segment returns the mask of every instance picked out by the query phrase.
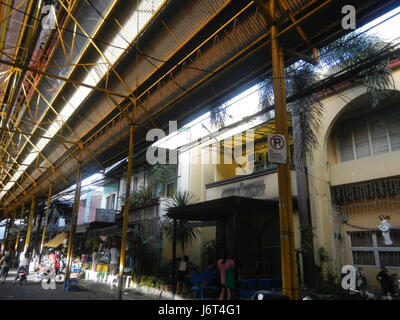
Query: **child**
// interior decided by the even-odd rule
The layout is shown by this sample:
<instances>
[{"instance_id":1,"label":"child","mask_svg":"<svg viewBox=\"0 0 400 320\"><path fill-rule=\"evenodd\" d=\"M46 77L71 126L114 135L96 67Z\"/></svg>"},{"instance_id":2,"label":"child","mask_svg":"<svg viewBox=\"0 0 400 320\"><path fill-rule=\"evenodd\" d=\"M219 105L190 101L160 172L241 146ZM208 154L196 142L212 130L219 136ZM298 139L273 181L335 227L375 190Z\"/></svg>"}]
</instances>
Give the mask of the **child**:
<instances>
[{"instance_id":1,"label":"child","mask_svg":"<svg viewBox=\"0 0 400 320\"><path fill-rule=\"evenodd\" d=\"M186 290L186 275L188 271L188 264L189 258L186 254L178 263L177 283L177 294L181 293L180 292L180 287L182 284L183 292L184 294Z\"/></svg>"}]
</instances>

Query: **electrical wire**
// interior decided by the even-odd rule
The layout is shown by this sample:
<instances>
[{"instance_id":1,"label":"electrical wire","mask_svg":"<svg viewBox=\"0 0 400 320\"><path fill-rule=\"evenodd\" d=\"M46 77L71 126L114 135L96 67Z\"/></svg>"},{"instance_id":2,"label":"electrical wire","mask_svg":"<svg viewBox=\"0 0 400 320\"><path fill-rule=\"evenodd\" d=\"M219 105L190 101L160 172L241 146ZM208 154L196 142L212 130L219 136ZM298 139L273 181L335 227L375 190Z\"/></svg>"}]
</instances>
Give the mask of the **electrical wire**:
<instances>
[{"instance_id":1,"label":"electrical wire","mask_svg":"<svg viewBox=\"0 0 400 320\"><path fill-rule=\"evenodd\" d=\"M396 14L392 16L393 17L388 18L374 26L368 29L363 32L364 33L379 25L388 20L399 14L399 13ZM166 61L149 56L147 56L148 58L158 60L156 61L164 62L168 62ZM113 46L113 45L101 40L93 38L90 39L100 41L108 45ZM172 79L180 88L186 92L188 91ZM99 15L101 15L98 11L93 5L90 1L88 1L91 6L96 10ZM124 38L123 38L129 45L130 47L134 47ZM254 91L258 91L262 89L262 87L260 87ZM348 41L355 38L361 34L359 34L354 37L350 39ZM154 66L157 67L147 59L145 59ZM139 54L143 54L137 50L135 51ZM0 2L1 3L8 6L8 5L2 2ZM102 15L102 17L105 22L105 19ZM64 29L70 31L72 30L66 29ZM225 109L229 106L227 106L223 109ZM24 13L24 14L29 15L29 14ZM207 70L203 70L201 71L205 71ZM87 37L85 38L89 38L90 37ZM327 54L327 51L326 53L323 54ZM253 91L251 94L254 93ZM78 33L77 33L75 34L80 34ZM120 49L125 49L123 48L122 48Z\"/></svg>"}]
</instances>

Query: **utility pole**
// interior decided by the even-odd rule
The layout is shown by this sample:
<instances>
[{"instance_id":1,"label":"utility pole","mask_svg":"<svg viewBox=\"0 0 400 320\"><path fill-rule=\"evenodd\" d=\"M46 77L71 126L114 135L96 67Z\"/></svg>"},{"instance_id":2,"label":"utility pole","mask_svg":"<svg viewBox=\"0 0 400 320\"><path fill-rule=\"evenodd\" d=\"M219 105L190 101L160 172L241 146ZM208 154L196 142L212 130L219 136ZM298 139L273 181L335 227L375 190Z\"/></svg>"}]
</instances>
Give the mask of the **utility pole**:
<instances>
[{"instance_id":1,"label":"utility pole","mask_svg":"<svg viewBox=\"0 0 400 320\"><path fill-rule=\"evenodd\" d=\"M28 250L30 242L31 233L33 220L34 216L35 206L35 198L32 198L31 203L30 216L29 214L28 226L25 240L24 251L25 252Z\"/></svg>"},{"instance_id":2,"label":"utility pole","mask_svg":"<svg viewBox=\"0 0 400 320\"><path fill-rule=\"evenodd\" d=\"M280 211L281 256L282 274L282 283L283 293L289 296L290 299L298 299L298 287L293 225L293 209L291 188L290 163L278 164L279 205ZM284 55L283 50L279 45L277 37L278 31L277 22L275 16L276 11L275 0L270 0L269 14L272 19L271 32L272 63L274 88L275 110L276 133L284 135L287 142L288 140L288 130L286 106L286 97L284 77ZM290 159L289 154L289 148L287 148L287 159Z\"/></svg>"},{"instance_id":3,"label":"utility pole","mask_svg":"<svg viewBox=\"0 0 400 320\"><path fill-rule=\"evenodd\" d=\"M123 217L123 226L121 243L120 256L120 262L118 280L118 300L122 300L123 282L123 276L125 264L126 248L126 244L128 221L129 216L130 198L130 190L131 180L133 161L134 139L135 126L134 122L136 110L136 100L132 99L133 108L132 109L130 128L129 143L128 165L127 172L126 182L125 201Z\"/></svg>"},{"instance_id":4,"label":"utility pole","mask_svg":"<svg viewBox=\"0 0 400 320\"><path fill-rule=\"evenodd\" d=\"M45 216L45 220L46 222L43 228L41 243L39 255L39 263L40 263L43 252L43 249L46 232L47 231L48 219L50 208L50 202L52 191L52 182L50 182L50 186L49 187L47 203Z\"/></svg>"},{"instance_id":5,"label":"utility pole","mask_svg":"<svg viewBox=\"0 0 400 320\"><path fill-rule=\"evenodd\" d=\"M69 235L67 253L67 259L65 276L64 287L67 282L70 278L70 274L72 262L74 247L75 232L76 232L77 217L79 209L79 205L81 189L82 175L82 145L79 145L80 151L78 166L77 170L76 187L75 191L73 208L72 213L70 228Z\"/></svg>"},{"instance_id":6,"label":"utility pole","mask_svg":"<svg viewBox=\"0 0 400 320\"><path fill-rule=\"evenodd\" d=\"M18 256L18 249L19 245L20 231L20 226L17 231L17 234L15 244L15 251L17 254ZM24 202L22 205L20 217L23 218L24 210Z\"/></svg>"}]
</instances>

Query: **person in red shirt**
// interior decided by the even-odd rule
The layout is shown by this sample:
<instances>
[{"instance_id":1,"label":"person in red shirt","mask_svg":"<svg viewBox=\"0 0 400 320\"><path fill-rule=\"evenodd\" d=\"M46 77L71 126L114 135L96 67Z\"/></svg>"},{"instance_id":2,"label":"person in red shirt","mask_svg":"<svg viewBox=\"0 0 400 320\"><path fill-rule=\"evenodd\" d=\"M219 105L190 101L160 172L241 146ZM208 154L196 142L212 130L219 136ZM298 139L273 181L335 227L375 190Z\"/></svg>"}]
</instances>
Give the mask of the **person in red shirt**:
<instances>
[{"instance_id":1,"label":"person in red shirt","mask_svg":"<svg viewBox=\"0 0 400 320\"><path fill-rule=\"evenodd\" d=\"M225 299L225 295L227 292L227 300L231 300L232 294L232 290L234 286L233 284L234 280L232 277L233 277L233 271L235 267L235 265L234 261L231 256L227 253L225 253L222 259L218 259L217 266L220 272L221 278L221 293L219 299L219 300L223 300Z\"/></svg>"},{"instance_id":2,"label":"person in red shirt","mask_svg":"<svg viewBox=\"0 0 400 320\"><path fill-rule=\"evenodd\" d=\"M58 256L54 249L53 249L50 254L49 259L49 261L51 265L53 270L54 270L55 273L57 269Z\"/></svg>"}]
</instances>

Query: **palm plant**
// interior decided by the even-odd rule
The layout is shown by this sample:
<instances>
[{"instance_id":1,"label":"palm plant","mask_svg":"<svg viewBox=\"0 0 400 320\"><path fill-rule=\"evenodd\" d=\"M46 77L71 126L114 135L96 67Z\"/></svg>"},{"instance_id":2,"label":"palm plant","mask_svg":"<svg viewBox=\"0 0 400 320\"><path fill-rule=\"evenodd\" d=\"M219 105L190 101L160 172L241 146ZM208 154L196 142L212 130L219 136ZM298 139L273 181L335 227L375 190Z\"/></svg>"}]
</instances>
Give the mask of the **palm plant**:
<instances>
[{"instance_id":1,"label":"palm plant","mask_svg":"<svg viewBox=\"0 0 400 320\"><path fill-rule=\"evenodd\" d=\"M162 225L167 237L171 242L175 238L180 244L183 253L183 255L185 251L185 247L192 244L193 240L197 238L200 233L198 229L192 226L189 222L182 220L178 220L175 229L173 220L167 216L163 219ZM167 211L176 208L186 206L192 204L196 202L196 198L195 194L189 191L179 191L167 202Z\"/></svg>"},{"instance_id":2,"label":"palm plant","mask_svg":"<svg viewBox=\"0 0 400 320\"><path fill-rule=\"evenodd\" d=\"M329 76L344 69L349 73L361 64L380 55L387 50L391 50L392 46L373 35L352 33L328 45L320 50L320 64L312 65L305 63L297 63L286 68L285 73L287 97L296 96L317 84L325 74ZM295 155L296 161L304 162L305 157L312 161L314 153L319 148L319 133L323 111L323 106L319 98L319 92L315 92L288 103L287 110L293 119L293 133L296 144L301 142L302 148ZM388 59L383 59L378 63L367 67L353 76L353 80L364 86L371 97L371 107L375 108L390 92L393 82ZM260 101L260 109L267 121L272 117L271 111L273 107L273 84L272 79L267 79L261 84Z\"/></svg>"},{"instance_id":3,"label":"palm plant","mask_svg":"<svg viewBox=\"0 0 400 320\"><path fill-rule=\"evenodd\" d=\"M300 225L302 232L302 243L307 241L311 226L310 216L307 201L308 197L307 178L305 167L306 159L313 160L314 153L319 147L319 134L324 107L319 98L318 92L303 94L317 85L321 81L322 73L326 73L328 77L333 74L345 71L352 76L352 80L358 82L365 87L371 98L371 108L375 108L379 102L390 94L393 82L387 57L389 52L394 52L394 46L383 41L375 36L354 32L320 49L320 63L315 65L299 62L286 68L285 73L286 94L289 102L287 106L288 116L291 115L293 124L294 152L299 207ZM270 120L274 115L273 111L274 99L273 79L269 78L263 81L260 86L260 112L266 120ZM306 283L312 284L312 278L314 262L313 254L303 257ZM376 63L366 63L378 57L384 57ZM359 69L360 64L365 64L365 68ZM218 107L213 109L218 111ZM291 98L296 96L300 98ZM312 253L313 249L308 251Z\"/></svg>"}]
</instances>

